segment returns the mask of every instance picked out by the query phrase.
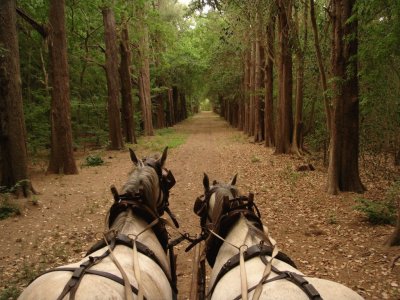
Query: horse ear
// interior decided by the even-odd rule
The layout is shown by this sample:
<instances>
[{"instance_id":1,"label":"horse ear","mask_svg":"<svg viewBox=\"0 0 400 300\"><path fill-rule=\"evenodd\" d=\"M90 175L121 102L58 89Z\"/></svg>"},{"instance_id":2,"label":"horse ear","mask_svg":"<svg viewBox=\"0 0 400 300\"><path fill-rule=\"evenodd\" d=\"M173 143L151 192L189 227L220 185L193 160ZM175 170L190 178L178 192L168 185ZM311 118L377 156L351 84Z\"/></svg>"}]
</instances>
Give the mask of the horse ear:
<instances>
[{"instance_id":1,"label":"horse ear","mask_svg":"<svg viewBox=\"0 0 400 300\"><path fill-rule=\"evenodd\" d=\"M230 185L234 186L235 184L236 186L237 175L239 174L235 174L230 183Z\"/></svg>"},{"instance_id":2,"label":"horse ear","mask_svg":"<svg viewBox=\"0 0 400 300\"><path fill-rule=\"evenodd\" d=\"M134 151L132 150L134 149L129 148L130 156L132 162L137 166L139 162L139 161Z\"/></svg>"},{"instance_id":3,"label":"horse ear","mask_svg":"<svg viewBox=\"0 0 400 300\"><path fill-rule=\"evenodd\" d=\"M159 160L161 167L163 167L167 158L168 145L163 151L161 158Z\"/></svg>"},{"instance_id":4,"label":"horse ear","mask_svg":"<svg viewBox=\"0 0 400 300\"><path fill-rule=\"evenodd\" d=\"M206 193L207 192L211 189L210 188L209 177L208 176L205 172L204 174L203 181L203 185Z\"/></svg>"}]
</instances>

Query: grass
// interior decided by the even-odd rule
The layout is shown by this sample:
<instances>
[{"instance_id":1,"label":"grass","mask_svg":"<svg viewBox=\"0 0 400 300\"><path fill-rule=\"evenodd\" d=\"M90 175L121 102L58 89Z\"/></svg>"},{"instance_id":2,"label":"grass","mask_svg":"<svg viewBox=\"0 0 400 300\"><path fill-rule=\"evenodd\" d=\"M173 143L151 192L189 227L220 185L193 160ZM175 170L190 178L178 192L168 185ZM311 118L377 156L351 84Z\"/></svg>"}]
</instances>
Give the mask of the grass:
<instances>
[{"instance_id":1,"label":"grass","mask_svg":"<svg viewBox=\"0 0 400 300\"><path fill-rule=\"evenodd\" d=\"M231 138L233 142L244 144L244 143L248 143L248 138L243 134L236 134L231 137Z\"/></svg>"},{"instance_id":2,"label":"grass","mask_svg":"<svg viewBox=\"0 0 400 300\"><path fill-rule=\"evenodd\" d=\"M9 202L7 195L7 194L3 195L0 195L0 220L5 219L12 216L21 214L21 212L18 206Z\"/></svg>"},{"instance_id":3,"label":"grass","mask_svg":"<svg viewBox=\"0 0 400 300\"><path fill-rule=\"evenodd\" d=\"M373 224L395 224L396 220L396 206L394 201L387 201L389 200L382 201L378 201L361 198L355 199L359 204L353 208L364 213L368 221Z\"/></svg>"},{"instance_id":4,"label":"grass","mask_svg":"<svg viewBox=\"0 0 400 300\"><path fill-rule=\"evenodd\" d=\"M13 299L17 299L21 292L20 288L14 285L10 285L0 292L0 300L6 300Z\"/></svg>"},{"instance_id":5,"label":"grass","mask_svg":"<svg viewBox=\"0 0 400 300\"><path fill-rule=\"evenodd\" d=\"M297 172L296 172L289 166L288 166L282 171L281 175L290 185L291 186L295 186L297 182L301 177L301 174Z\"/></svg>"},{"instance_id":6,"label":"grass","mask_svg":"<svg viewBox=\"0 0 400 300\"><path fill-rule=\"evenodd\" d=\"M163 150L167 145L169 149L175 148L185 143L187 138L187 135L181 133L177 133L175 129L171 128L160 129L155 131L155 135L152 137L140 137L138 140L139 145L146 149L159 152Z\"/></svg>"},{"instance_id":7,"label":"grass","mask_svg":"<svg viewBox=\"0 0 400 300\"><path fill-rule=\"evenodd\" d=\"M98 155L90 155L86 157L83 166L89 166L87 167L98 166L104 164L104 160Z\"/></svg>"},{"instance_id":8,"label":"grass","mask_svg":"<svg viewBox=\"0 0 400 300\"><path fill-rule=\"evenodd\" d=\"M360 211L364 213L368 221L373 224L395 224L397 216L397 201L399 201L400 187L400 180L396 180L392 185L385 194L384 199L380 201L361 198L357 198L355 199L359 204L354 207L355 210Z\"/></svg>"}]
</instances>

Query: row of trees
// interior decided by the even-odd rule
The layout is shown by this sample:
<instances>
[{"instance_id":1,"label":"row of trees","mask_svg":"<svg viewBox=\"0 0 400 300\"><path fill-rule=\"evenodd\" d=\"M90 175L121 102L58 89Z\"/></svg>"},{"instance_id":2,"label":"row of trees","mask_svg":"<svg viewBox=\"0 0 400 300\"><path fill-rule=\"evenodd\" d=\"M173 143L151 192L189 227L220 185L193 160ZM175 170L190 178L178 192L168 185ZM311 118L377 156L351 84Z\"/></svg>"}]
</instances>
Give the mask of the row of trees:
<instances>
[{"instance_id":1,"label":"row of trees","mask_svg":"<svg viewBox=\"0 0 400 300\"><path fill-rule=\"evenodd\" d=\"M397 71L400 61L399 49L400 43L400 4L391 2L388 6L385 1L325 0L285 0L213 1L208 2L220 12L215 14L215 33L218 37L213 45L214 53L209 59L213 61L208 82L208 93L219 113L233 125L253 137L255 142L262 142L269 147L275 147L275 153L292 153L303 155L307 150L304 145L304 139L308 139L309 144L322 145L329 150L328 193L335 194L341 191L361 192L365 189L359 177L359 153L360 135L364 150L373 153L394 155L397 163L400 149L400 106L398 98L400 91L400 78Z\"/></svg>"},{"instance_id":2,"label":"row of trees","mask_svg":"<svg viewBox=\"0 0 400 300\"><path fill-rule=\"evenodd\" d=\"M184 119L198 107L194 94L195 87L191 79L180 80L186 71L193 68L193 63L180 59L183 49L176 48L177 41L185 37L190 24L183 19L183 7L171 0L119 2L115 5L107 4L103 1L77 1L53 0L48 4L38 1L19 1L17 8L15 0L5 0L0 3L0 90L1 97L0 133L0 186L11 187L27 178L28 149L35 153L46 147L50 148L49 173L74 174L78 172L74 157L74 148L90 143L102 144L108 138L109 148L116 150L124 147L124 140L129 143L136 143L136 134L153 135L154 129L173 125ZM29 193L31 186L26 184L17 189L25 194Z\"/></svg>"}]
</instances>

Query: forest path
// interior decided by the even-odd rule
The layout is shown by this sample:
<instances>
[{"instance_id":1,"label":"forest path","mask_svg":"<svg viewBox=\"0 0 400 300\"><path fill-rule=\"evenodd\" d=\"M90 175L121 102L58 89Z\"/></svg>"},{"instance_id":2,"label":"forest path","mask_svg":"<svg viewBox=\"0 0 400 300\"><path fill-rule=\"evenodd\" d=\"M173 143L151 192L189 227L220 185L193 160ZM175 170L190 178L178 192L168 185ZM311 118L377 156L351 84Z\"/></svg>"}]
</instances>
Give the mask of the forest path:
<instances>
[{"instance_id":1,"label":"forest path","mask_svg":"<svg viewBox=\"0 0 400 300\"><path fill-rule=\"evenodd\" d=\"M218 116L209 112L203 112L173 127L176 131L188 135L184 144L168 152L167 166L173 173L177 182L171 191L170 204L180 223L182 230L192 234L199 233L199 219L193 212L194 199L203 193L203 172L207 172L211 181L215 179L227 182L238 172L237 185L242 193L254 192L256 202L262 214L262 218L281 249L293 259L301 271L308 275L338 281L352 288L368 299L400 299L400 262L391 273L388 267L391 261L399 252L400 247L388 249L382 245L394 228L387 226L371 226L363 221L358 212L354 211L355 199L361 196L348 193L337 196L327 195L325 191L326 169L316 162L312 162L317 169L312 172L295 172L296 167L307 162L307 158L285 155L274 155L271 149L250 142L248 137L230 126ZM113 184L120 188L124 183L131 168L128 151L101 151L80 154L77 161L81 167L79 175L45 175L46 162L35 161L31 169L31 178L35 187L41 194L33 198L33 204L23 200L22 216L0 220L0 300L14 295L32 279L46 269L76 261L81 258L103 230L105 215L113 200L109 188ZM177 249L178 259L178 299L189 299L193 252L184 253L187 243L183 242ZM105 164L97 167L82 167L85 156L95 153L105 159ZM368 192L363 197L370 198L383 191L367 181ZM153 152L134 146L138 156L142 157ZM171 230L173 238L178 236Z\"/></svg>"}]
</instances>

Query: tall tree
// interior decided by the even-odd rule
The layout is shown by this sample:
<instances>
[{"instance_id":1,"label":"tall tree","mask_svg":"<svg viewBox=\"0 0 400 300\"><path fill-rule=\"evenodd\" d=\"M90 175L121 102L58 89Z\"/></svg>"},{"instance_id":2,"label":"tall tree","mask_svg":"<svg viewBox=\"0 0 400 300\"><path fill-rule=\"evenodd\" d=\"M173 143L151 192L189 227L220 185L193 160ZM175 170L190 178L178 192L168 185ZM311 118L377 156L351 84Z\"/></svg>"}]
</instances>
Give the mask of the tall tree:
<instances>
[{"instance_id":1,"label":"tall tree","mask_svg":"<svg viewBox=\"0 0 400 300\"><path fill-rule=\"evenodd\" d=\"M144 130L144 135L150 136L154 134L152 118L151 86L150 83L150 62L149 35L149 31L146 22L146 8L140 5L144 4L139 4L137 11L139 34L140 35L139 42L139 60L140 58L139 66L140 64L139 73L139 90L143 124Z\"/></svg>"},{"instance_id":2,"label":"tall tree","mask_svg":"<svg viewBox=\"0 0 400 300\"><path fill-rule=\"evenodd\" d=\"M327 131L330 132L331 122L332 116L331 118L332 110L330 100L328 97L328 89L325 68L323 62L319 37L316 21L315 10L314 0L310 0L310 16L314 37L314 44L316 55L319 70L320 74L321 86L322 86L324 102L326 117Z\"/></svg>"},{"instance_id":3,"label":"tall tree","mask_svg":"<svg viewBox=\"0 0 400 300\"><path fill-rule=\"evenodd\" d=\"M334 80L333 86L334 96L330 144L330 150L328 174L328 193L332 194L336 194L340 191L344 191L363 192L365 189L360 179L358 163L359 147L359 93L357 55L358 48L357 27L358 25L357 16L353 16L353 9L356 0L332 0L333 31L332 50L332 73Z\"/></svg>"},{"instance_id":4,"label":"tall tree","mask_svg":"<svg viewBox=\"0 0 400 300\"><path fill-rule=\"evenodd\" d=\"M128 24L126 20L123 20L122 25L120 46L121 62L119 71L121 80L121 86L122 106L121 104L123 132L127 143L137 143L135 132L134 109L132 99L132 87L130 67L131 67L131 53L129 39Z\"/></svg>"},{"instance_id":5,"label":"tall tree","mask_svg":"<svg viewBox=\"0 0 400 300\"><path fill-rule=\"evenodd\" d=\"M104 29L104 36L106 48L105 51L106 60L105 64L108 92L108 117L109 127L110 149L117 150L123 148L123 142L121 128L119 101L120 86L118 72L118 59L117 42L115 18L113 11L110 7L103 7L102 10Z\"/></svg>"},{"instance_id":6,"label":"tall tree","mask_svg":"<svg viewBox=\"0 0 400 300\"><path fill-rule=\"evenodd\" d=\"M303 154L303 134L304 130L303 115L304 89L305 58L305 53L307 45L308 29L308 4L306 0L303 9L303 19L299 20L297 8L295 14L295 19L293 31L294 48L296 65L296 77L295 100L295 113L293 133L292 135L291 152L301 155ZM301 32L303 30L303 35L301 40ZM301 41L303 39L303 46Z\"/></svg>"},{"instance_id":7,"label":"tall tree","mask_svg":"<svg viewBox=\"0 0 400 300\"><path fill-rule=\"evenodd\" d=\"M53 0L50 2L49 29L49 34L48 38L50 65L51 99L51 149L49 166L47 172L52 173L77 174L78 172L74 157L72 139L71 116L69 94L69 75L67 57L67 42L65 26L65 0Z\"/></svg>"},{"instance_id":8,"label":"tall tree","mask_svg":"<svg viewBox=\"0 0 400 300\"><path fill-rule=\"evenodd\" d=\"M275 38L274 34L275 22L275 17L271 13L270 20L267 24L266 29L266 37L267 45L266 49L265 70L264 87L265 85L265 96L264 100L265 104L264 110L265 138L265 146L270 147L275 146L275 130L274 125L273 102L273 77L274 55L275 57L274 48L274 44Z\"/></svg>"},{"instance_id":9,"label":"tall tree","mask_svg":"<svg viewBox=\"0 0 400 300\"><path fill-rule=\"evenodd\" d=\"M259 14L260 13L256 12L255 21L255 60L254 67L255 67L254 98L254 142L259 142L263 140L263 124L261 106L261 98L262 94L261 92L262 88L262 84L264 77L264 71L263 73L264 65L264 48L261 42L261 27Z\"/></svg>"},{"instance_id":10,"label":"tall tree","mask_svg":"<svg viewBox=\"0 0 400 300\"><path fill-rule=\"evenodd\" d=\"M13 187L19 182L28 179L27 164L27 156L25 124L21 88L19 51L16 27L16 7L15 0L4 0L0 2L0 106L0 186ZM30 184L23 184L18 187L16 191L17 195L22 193L26 197L30 192Z\"/></svg>"},{"instance_id":11,"label":"tall tree","mask_svg":"<svg viewBox=\"0 0 400 300\"><path fill-rule=\"evenodd\" d=\"M275 151L276 154L289 153L293 127L292 104L292 58L290 38L290 28L289 30L290 23L289 18L291 18L292 10L292 1L277 0L278 18L279 60L278 70L279 88L278 96L279 94L277 121L275 143L276 148Z\"/></svg>"}]
</instances>

